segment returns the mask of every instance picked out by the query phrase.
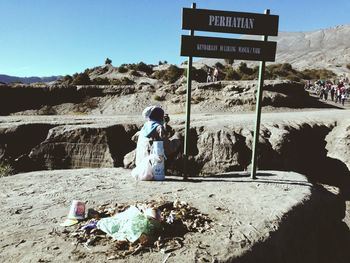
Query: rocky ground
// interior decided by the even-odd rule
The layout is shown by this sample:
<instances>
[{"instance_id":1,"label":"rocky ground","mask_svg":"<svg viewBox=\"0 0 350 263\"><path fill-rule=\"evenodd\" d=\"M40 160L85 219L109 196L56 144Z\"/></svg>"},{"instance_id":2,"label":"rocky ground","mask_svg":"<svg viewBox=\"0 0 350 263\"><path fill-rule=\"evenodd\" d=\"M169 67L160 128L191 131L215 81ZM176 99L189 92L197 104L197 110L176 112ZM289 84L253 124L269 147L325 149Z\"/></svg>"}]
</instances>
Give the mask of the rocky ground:
<instances>
[{"instance_id":1,"label":"rocky ground","mask_svg":"<svg viewBox=\"0 0 350 263\"><path fill-rule=\"evenodd\" d=\"M20 174L0 179L1 206L3 210L1 214L0 258L1 262L107 262L113 253L113 243L86 247L81 244L75 245L72 239L65 240L60 223L64 221L72 199L79 199L85 201L90 209L108 203L133 203L141 201L165 199L171 201L177 198L187 202L209 216L213 220L212 227L204 233L191 233L185 234L182 247L169 253L153 252L145 252L119 259L118 262L161 262L167 258L167 262L328 262L347 262L349 241L349 230L342 221L344 213L344 201L340 198L336 188L332 188L333 194L313 185L302 175L291 172L261 171L257 180L252 180L244 173L231 173L224 176L215 176L208 178L194 178L187 182L178 177L169 177L163 182L135 182L130 176L130 171L119 168L110 169L90 169L43 171ZM73 231L75 227L67 227L67 231Z\"/></svg>"},{"instance_id":2,"label":"rocky ground","mask_svg":"<svg viewBox=\"0 0 350 263\"><path fill-rule=\"evenodd\" d=\"M143 109L151 104L162 105L170 114L184 114L186 107L186 83L181 81L171 84L165 84L161 82L153 83L145 80L141 84L112 86L48 86L38 87L18 86L14 87L0 86L0 115L107 115L122 115L139 114ZM192 91L192 113L243 112L252 112L255 108L255 101L256 81L221 81L213 83L198 83L193 80ZM271 111L291 109L326 108L343 108L338 105L330 105L310 96L304 89L304 84L286 81L274 80L265 82L262 105ZM16 101L16 103L9 102Z\"/></svg>"}]
</instances>

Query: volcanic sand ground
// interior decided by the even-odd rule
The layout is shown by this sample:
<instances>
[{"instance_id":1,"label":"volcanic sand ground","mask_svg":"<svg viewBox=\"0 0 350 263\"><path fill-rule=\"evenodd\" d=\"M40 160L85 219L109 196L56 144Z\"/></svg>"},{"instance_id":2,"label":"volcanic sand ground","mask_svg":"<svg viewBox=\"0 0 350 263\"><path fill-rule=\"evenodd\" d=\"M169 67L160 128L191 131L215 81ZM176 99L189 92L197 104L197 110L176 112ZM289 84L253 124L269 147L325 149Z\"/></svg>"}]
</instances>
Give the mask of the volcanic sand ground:
<instances>
[{"instance_id":1,"label":"volcanic sand ground","mask_svg":"<svg viewBox=\"0 0 350 263\"><path fill-rule=\"evenodd\" d=\"M268 239L274 231L278 232L286 213L293 213L294 209L307 203L311 199L314 187L304 176L293 172L280 172L270 171L261 173L254 182L244 174L233 173L226 178L220 177L197 178L189 182L184 182L178 177L170 177L164 182L135 182L130 176L130 170L119 168L111 169L94 169L39 171L0 178L0 202L2 209L0 216L0 262L107 262L107 257L105 252L109 247L91 247L91 251L81 246L76 247L55 233L63 231L59 224L66 218L72 199L86 200L88 207L93 208L106 203L131 203L161 198L171 201L178 197L207 214L213 221L212 229L204 233L190 233L185 235L184 247L173 252L166 262L205 262L225 261L250 253L250 249L258 242ZM162 262L166 255L159 253L146 253L126 258L126 262ZM319 111L320 121L327 115L345 116L349 111ZM350 205L347 201L344 222L350 225ZM241 122L251 121L252 117L249 113L236 116ZM273 113L262 117L267 121L281 115ZM289 114L295 118L305 118L302 112ZM201 115L196 121L201 122L213 116ZM216 125L224 124L230 117L225 116ZM335 188L329 187L334 192L338 192ZM281 119L285 118L286 114L282 114ZM293 246L284 248L292 250ZM333 262L347 262L341 260ZM295 229L303 227L299 225Z\"/></svg>"},{"instance_id":2,"label":"volcanic sand ground","mask_svg":"<svg viewBox=\"0 0 350 263\"><path fill-rule=\"evenodd\" d=\"M2 212L0 216L1 230L0 245L1 249L0 258L1 262L41 262L45 261L64 262L79 260L86 262L105 262L106 258L103 252L107 247L92 247L91 251L80 246L76 249L70 242L64 241L62 237L48 234L54 229L62 230L59 224L65 220L72 199L86 200L88 207L93 208L106 203L123 203L128 202L132 204L136 201L144 201L162 198L171 201L178 197L196 207L203 213L207 213L214 221L212 229L204 234L188 234L185 238L185 246L179 250L170 258L168 262L177 262L181 261L192 262L201 256L205 256L209 259L216 258L223 259L244 253L248 248L248 239L253 243L262 238L266 238L267 233L277 227L283 214L310 197L312 185L301 175L294 173L286 173L267 172L254 182L248 177L237 174L224 178L202 178L189 182L184 182L181 178L170 177L166 182L136 182L130 176L130 171L119 168L113 169L91 169L44 171L34 172L2 178L0 187ZM141 260L160 262L166 255L159 253L148 253L129 258L130 262L137 262ZM206 247L203 251L196 247L201 243ZM216 210L217 206L224 210ZM243 247L239 246L243 241Z\"/></svg>"}]
</instances>

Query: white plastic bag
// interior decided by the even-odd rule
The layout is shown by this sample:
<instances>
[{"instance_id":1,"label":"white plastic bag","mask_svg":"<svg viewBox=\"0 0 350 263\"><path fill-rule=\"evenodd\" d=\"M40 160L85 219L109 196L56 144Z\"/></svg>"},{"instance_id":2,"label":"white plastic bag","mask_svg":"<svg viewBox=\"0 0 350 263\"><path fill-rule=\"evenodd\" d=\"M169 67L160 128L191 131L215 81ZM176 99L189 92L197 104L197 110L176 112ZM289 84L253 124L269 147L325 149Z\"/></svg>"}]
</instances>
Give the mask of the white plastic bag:
<instances>
[{"instance_id":1,"label":"white plastic bag","mask_svg":"<svg viewBox=\"0 0 350 263\"><path fill-rule=\"evenodd\" d=\"M163 179L159 178L158 174L156 179L155 176L154 171L156 167L159 167L159 164L163 164L163 168L162 171L164 171L164 161L162 157L158 155L152 154L150 154L150 155L146 157L140 162L138 166L132 170L132 176L137 180L146 181L155 179L157 180L164 180L164 176L163 175Z\"/></svg>"},{"instance_id":2,"label":"white plastic bag","mask_svg":"<svg viewBox=\"0 0 350 263\"><path fill-rule=\"evenodd\" d=\"M151 157L152 157L151 155L142 159L142 161L138 163L138 164L132 171L132 176L137 180L145 181L149 180L153 180L153 173L151 163Z\"/></svg>"},{"instance_id":3,"label":"white plastic bag","mask_svg":"<svg viewBox=\"0 0 350 263\"><path fill-rule=\"evenodd\" d=\"M132 171L132 176L137 180L145 181L150 180L158 180L160 181L165 179L164 168L164 162L165 156L164 152L163 141L154 141L151 148L149 138L145 137L140 134L137 142L136 155L136 167ZM151 151L151 154L148 152Z\"/></svg>"},{"instance_id":4,"label":"white plastic bag","mask_svg":"<svg viewBox=\"0 0 350 263\"><path fill-rule=\"evenodd\" d=\"M163 181L165 178L165 173L164 162L165 156L164 152L163 141L154 141L152 147L152 151L151 151L154 156L151 161L151 163L153 175L154 180L161 181Z\"/></svg>"}]
</instances>

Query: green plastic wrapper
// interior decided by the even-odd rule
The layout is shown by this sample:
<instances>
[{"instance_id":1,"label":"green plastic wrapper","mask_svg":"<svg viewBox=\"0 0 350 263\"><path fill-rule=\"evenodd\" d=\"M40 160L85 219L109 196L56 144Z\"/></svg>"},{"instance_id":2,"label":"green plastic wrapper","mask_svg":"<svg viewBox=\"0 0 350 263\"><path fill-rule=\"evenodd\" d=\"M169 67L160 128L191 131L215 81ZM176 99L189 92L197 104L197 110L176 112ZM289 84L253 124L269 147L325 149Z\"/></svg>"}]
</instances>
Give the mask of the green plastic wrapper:
<instances>
[{"instance_id":1,"label":"green plastic wrapper","mask_svg":"<svg viewBox=\"0 0 350 263\"><path fill-rule=\"evenodd\" d=\"M154 220L150 219L136 208L135 206L131 206L129 209L112 217L106 218L101 219L97 224L97 228L101 230L112 237L114 240L134 242L138 240L142 234L144 234L149 237L152 237L159 228L160 230L160 223Z\"/></svg>"}]
</instances>

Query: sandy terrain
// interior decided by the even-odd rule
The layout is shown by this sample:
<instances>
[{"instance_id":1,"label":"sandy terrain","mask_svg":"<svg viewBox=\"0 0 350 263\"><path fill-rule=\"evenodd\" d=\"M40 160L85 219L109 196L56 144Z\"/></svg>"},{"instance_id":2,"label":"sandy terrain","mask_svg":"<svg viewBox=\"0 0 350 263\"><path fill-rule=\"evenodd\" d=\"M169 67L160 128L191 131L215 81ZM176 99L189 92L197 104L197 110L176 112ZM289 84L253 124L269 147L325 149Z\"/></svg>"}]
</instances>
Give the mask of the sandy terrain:
<instances>
[{"instance_id":1,"label":"sandy terrain","mask_svg":"<svg viewBox=\"0 0 350 263\"><path fill-rule=\"evenodd\" d=\"M88 207L93 208L106 203L119 203L163 199L171 201L178 197L196 207L203 213L207 213L213 221L213 228L203 234L193 233L185 235L184 247L172 253L166 262L225 262L242 257L240 262L248 262L261 259L260 253L270 246L278 250L273 250L263 257L291 262L297 258L299 263L306 259L331 259L334 252L344 256L343 245L329 245L326 254L321 253L323 241L322 236L319 244L311 226L319 224L315 217L325 218L329 221L335 220L339 223L341 219L333 214L342 214L342 202L321 197L312 185L308 183L305 177L296 173L267 171L259 173L258 180L253 181L243 173L233 173L224 177L198 178L186 183L180 178L171 177L164 182L135 182L130 176L130 170L116 169L93 169L42 171L0 178L1 207L3 211L0 215L1 226L0 245L0 262L106 262L110 252L110 246L92 246L90 251L81 245L75 246L69 240L65 241L61 235L63 228L59 224L64 221L72 199L86 200ZM153 252L130 256L120 262L161 262L167 255ZM305 242L299 240L301 234L305 235ZM296 254L288 260L283 256ZM310 241L314 242L311 247L306 244ZM326 229L322 235L328 238ZM332 262L345 262L339 259ZM71 231L75 226L67 228ZM267 246L259 245L259 241Z\"/></svg>"},{"instance_id":2,"label":"sandy terrain","mask_svg":"<svg viewBox=\"0 0 350 263\"><path fill-rule=\"evenodd\" d=\"M330 192L322 190L308 182L304 176L291 172L264 171L255 182L243 174L235 173L222 177L197 178L189 182L183 182L180 178L170 177L164 182L135 182L130 177L130 170L114 168L112 169L95 169L40 171L0 178L0 204L4 211L0 215L0 262L106 262L111 253L110 246L92 246L89 250L80 245L76 246L72 244L73 240L64 240L60 224L66 217L72 199L80 199L87 202L88 207L93 208L106 203L131 203L162 198L172 201L177 197L188 202L202 212L208 214L213 221L212 229L202 234L190 233L185 235L184 247L173 252L166 262L262 262L262 259L273 262L347 262L348 254L346 250L350 244L350 201L342 199L337 188L332 186L325 186ZM95 125L130 122L141 123L141 116L70 116L12 116L0 118L0 127L6 127L10 123L43 123ZM262 125L270 125L308 119L324 123L342 120L349 115L349 110L327 110L299 111L279 113L266 113L262 115ZM214 129L233 125L254 126L254 113L244 114L199 114L193 115L192 125ZM168 255L153 252L140 254L123 259L118 262L162 262ZM183 126L184 115L171 115L175 127Z\"/></svg>"}]
</instances>

